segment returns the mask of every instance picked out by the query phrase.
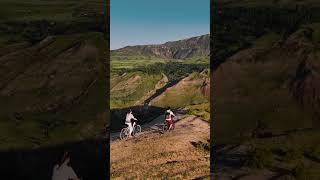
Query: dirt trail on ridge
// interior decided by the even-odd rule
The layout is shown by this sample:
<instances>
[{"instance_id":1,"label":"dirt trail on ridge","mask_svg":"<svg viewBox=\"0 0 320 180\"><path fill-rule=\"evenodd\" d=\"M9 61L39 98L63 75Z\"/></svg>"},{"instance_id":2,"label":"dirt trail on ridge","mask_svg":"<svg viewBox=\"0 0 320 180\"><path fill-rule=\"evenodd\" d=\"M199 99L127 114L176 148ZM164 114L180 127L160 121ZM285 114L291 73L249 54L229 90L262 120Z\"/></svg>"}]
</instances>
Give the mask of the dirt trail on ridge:
<instances>
[{"instance_id":1,"label":"dirt trail on ridge","mask_svg":"<svg viewBox=\"0 0 320 180\"><path fill-rule=\"evenodd\" d=\"M110 145L111 173L111 179L123 179L123 177L132 178L162 178L164 177L180 179L190 179L202 177L207 177L209 180L210 168L210 162L209 151L202 148L195 147L195 143L200 141L205 143L209 136L209 123L195 116L187 116L176 122L174 131L164 133L163 135L160 131L153 128L146 130L136 137L126 141L122 141L118 139L113 139ZM142 128L152 127L148 125L147 127Z\"/></svg>"}]
</instances>

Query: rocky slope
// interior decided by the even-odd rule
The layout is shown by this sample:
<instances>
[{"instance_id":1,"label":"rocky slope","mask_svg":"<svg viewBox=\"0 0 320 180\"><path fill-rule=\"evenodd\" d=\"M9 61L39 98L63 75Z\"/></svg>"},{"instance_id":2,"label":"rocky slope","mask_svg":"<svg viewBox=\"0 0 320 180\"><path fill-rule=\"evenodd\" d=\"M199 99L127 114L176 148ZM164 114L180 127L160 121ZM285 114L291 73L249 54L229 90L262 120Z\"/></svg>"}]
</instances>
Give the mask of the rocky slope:
<instances>
[{"instance_id":1,"label":"rocky slope","mask_svg":"<svg viewBox=\"0 0 320 180\"><path fill-rule=\"evenodd\" d=\"M190 58L196 56L209 56L210 51L209 46L210 40L210 36L208 35L203 35L201 36L195 37L187 39L176 41L168 42L163 44L157 45L148 45L128 46L114 51L111 53L118 53L125 54L138 55L155 56L167 59L181 59Z\"/></svg>"}]
</instances>

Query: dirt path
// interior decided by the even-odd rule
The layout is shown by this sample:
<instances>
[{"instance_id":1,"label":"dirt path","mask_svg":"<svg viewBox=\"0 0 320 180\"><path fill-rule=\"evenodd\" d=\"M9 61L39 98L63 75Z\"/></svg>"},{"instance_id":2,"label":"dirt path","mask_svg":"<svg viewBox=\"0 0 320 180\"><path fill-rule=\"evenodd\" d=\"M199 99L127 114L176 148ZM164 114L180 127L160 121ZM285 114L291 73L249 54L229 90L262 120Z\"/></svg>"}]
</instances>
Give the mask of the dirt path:
<instances>
[{"instance_id":1,"label":"dirt path","mask_svg":"<svg viewBox=\"0 0 320 180\"><path fill-rule=\"evenodd\" d=\"M157 131L161 130L162 126L161 125L163 124L164 120L164 115L163 115L154 119L150 122L146 123L142 125L141 124L142 132L141 134L150 133L150 131ZM181 119L185 118L186 114L178 110L179 111L175 112L177 121L176 122L180 121ZM113 140L119 139L120 133L120 131L112 133L110 133L110 137L112 141ZM139 122L138 120L138 124L140 124ZM125 124L124 126L126 126Z\"/></svg>"},{"instance_id":2,"label":"dirt path","mask_svg":"<svg viewBox=\"0 0 320 180\"><path fill-rule=\"evenodd\" d=\"M124 141L118 139L112 140L110 147L111 171L111 179L125 179L122 177L133 178L161 178L190 179L200 177L207 177L210 173L210 169L209 152L201 148L196 148L192 143L200 141L205 142L209 137L209 124L198 117L192 116L188 116L176 122L176 128L174 131L162 134L156 129L151 130L152 125L156 124L156 120L150 123L145 125L149 129L145 131L137 137Z\"/></svg>"}]
</instances>

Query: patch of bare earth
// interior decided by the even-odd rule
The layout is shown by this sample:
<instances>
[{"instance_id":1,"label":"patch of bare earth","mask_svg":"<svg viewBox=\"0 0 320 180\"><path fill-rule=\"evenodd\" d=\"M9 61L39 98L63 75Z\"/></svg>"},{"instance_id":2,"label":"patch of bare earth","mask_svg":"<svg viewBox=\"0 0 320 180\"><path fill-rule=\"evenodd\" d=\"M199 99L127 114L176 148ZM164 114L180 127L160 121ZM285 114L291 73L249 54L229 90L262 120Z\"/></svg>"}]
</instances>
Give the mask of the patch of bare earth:
<instances>
[{"instance_id":1,"label":"patch of bare earth","mask_svg":"<svg viewBox=\"0 0 320 180\"><path fill-rule=\"evenodd\" d=\"M126 81L122 81L120 82L111 89L111 92L118 91L122 92L122 91L127 93L125 94L129 94L133 93L142 81L142 77L138 75L134 75L132 76L128 79ZM123 95L122 93L121 95Z\"/></svg>"},{"instance_id":2,"label":"patch of bare earth","mask_svg":"<svg viewBox=\"0 0 320 180\"><path fill-rule=\"evenodd\" d=\"M210 173L210 164L209 151L193 146L191 142L196 142L200 141L205 142L209 137L209 124L201 119L194 116L189 116L177 122L175 130L167 133L163 134L158 131L149 131L127 141L115 140L111 142L110 150L111 168L111 179L138 178L159 178L190 179L200 177L207 177Z\"/></svg>"}]
</instances>

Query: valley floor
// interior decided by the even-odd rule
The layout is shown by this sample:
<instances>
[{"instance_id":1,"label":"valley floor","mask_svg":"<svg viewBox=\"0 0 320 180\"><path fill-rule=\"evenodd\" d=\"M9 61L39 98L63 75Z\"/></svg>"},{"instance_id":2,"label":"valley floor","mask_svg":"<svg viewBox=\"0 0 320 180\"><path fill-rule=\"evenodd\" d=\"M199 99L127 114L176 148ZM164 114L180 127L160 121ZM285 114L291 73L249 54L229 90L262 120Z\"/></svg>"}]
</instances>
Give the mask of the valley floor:
<instances>
[{"instance_id":1,"label":"valley floor","mask_svg":"<svg viewBox=\"0 0 320 180\"><path fill-rule=\"evenodd\" d=\"M110 170L111 179L136 178L159 178L190 179L202 177L209 179L210 169L210 159L209 150L207 150L201 146L195 145L200 142L204 142L204 144L208 144L207 140L209 139L209 123L195 116L187 116L176 123L175 130L167 133L163 134L156 130L150 131L146 131L140 135L127 141L113 140L110 145L111 172Z\"/></svg>"}]
</instances>

